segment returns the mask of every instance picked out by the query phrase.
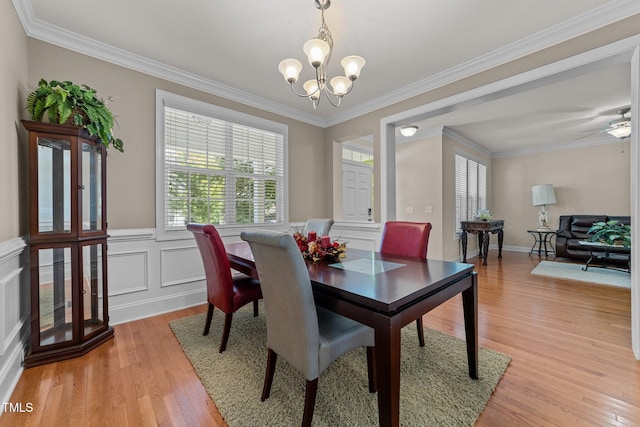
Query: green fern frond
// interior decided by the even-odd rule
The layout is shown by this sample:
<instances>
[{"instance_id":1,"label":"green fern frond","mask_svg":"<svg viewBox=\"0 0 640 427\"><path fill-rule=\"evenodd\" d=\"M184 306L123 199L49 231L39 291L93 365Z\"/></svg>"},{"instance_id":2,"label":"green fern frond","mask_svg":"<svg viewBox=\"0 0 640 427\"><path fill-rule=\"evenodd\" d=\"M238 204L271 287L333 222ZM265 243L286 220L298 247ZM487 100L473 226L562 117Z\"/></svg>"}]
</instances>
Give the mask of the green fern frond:
<instances>
[{"instance_id":1,"label":"green fern frond","mask_svg":"<svg viewBox=\"0 0 640 427\"><path fill-rule=\"evenodd\" d=\"M115 120L112 112L96 94L95 90L86 85L77 85L69 81L61 81L52 80L48 82L41 78L37 88L27 96L27 109L33 120L42 121L45 112L50 123L63 123L71 122L75 125L85 128L89 134L100 138L105 146L112 144L118 151L123 151L123 141L111 135Z\"/></svg>"}]
</instances>

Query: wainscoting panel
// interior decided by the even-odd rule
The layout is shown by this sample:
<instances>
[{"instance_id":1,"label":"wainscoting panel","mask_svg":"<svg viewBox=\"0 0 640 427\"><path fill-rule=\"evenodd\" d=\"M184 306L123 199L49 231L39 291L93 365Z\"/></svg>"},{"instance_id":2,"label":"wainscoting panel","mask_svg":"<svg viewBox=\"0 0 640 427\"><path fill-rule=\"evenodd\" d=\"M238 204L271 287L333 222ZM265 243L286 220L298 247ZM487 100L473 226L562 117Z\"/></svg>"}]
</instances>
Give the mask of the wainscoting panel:
<instances>
[{"instance_id":1,"label":"wainscoting panel","mask_svg":"<svg viewBox=\"0 0 640 427\"><path fill-rule=\"evenodd\" d=\"M144 291L149 290L149 250L128 251L115 253L110 250L108 256L108 271L109 297L133 292Z\"/></svg>"},{"instance_id":2,"label":"wainscoting panel","mask_svg":"<svg viewBox=\"0 0 640 427\"><path fill-rule=\"evenodd\" d=\"M381 224L370 223L336 222L332 228L330 234L332 238L341 241L346 242L348 248L376 251L379 247L382 228Z\"/></svg>"},{"instance_id":3,"label":"wainscoting panel","mask_svg":"<svg viewBox=\"0 0 640 427\"><path fill-rule=\"evenodd\" d=\"M161 249L161 263L162 269L161 273L162 281L161 286L164 287L181 285L205 280L204 270L201 257L197 246L186 246L182 247Z\"/></svg>"},{"instance_id":4,"label":"wainscoting panel","mask_svg":"<svg viewBox=\"0 0 640 427\"><path fill-rule=\"evenodd\" d=\"M131 229L127 230L109 230L108 263L109 308L110 324L114 325L203 303L206 299L206 291L200 256L192 239L168 241L156 241L154 229Z\"/></svg>"},{"instance_id":5,"label":"wainscoting panel","mask_svg":"<svg viewBox=\"0 0 640 427\"><path fill-rule=\"evenodd\" d=\"M26 246L23 239L16 238L11 240L0 243L0 402L9 402L11 394L23 370L22 364L26 342L26 335L29 327L27 323L28 315L28 283L26 279L27 267Z\"/></svg>"}]
</instances>

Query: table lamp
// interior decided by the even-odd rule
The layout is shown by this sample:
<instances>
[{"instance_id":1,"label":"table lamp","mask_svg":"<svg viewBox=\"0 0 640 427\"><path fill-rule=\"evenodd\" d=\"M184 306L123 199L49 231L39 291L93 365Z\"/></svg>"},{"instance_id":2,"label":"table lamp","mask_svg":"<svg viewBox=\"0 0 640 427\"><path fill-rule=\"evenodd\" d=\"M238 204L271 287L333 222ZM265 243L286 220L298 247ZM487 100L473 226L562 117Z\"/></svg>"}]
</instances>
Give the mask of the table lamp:
<instances>
[{"instance_id":1,"label":"table lamp","mask_svg":"<svg viewBox=\"0 0 640 427\"><path fill-rule=\"evenodd\" d=\"M549 230L549 219L548 212L546 209L546 205L557 204L553 186L552 184L542 184L533 186L532 189L533 206L542 206L539 215L539 225L538 230Z\"/></svg>"}]
</instances>

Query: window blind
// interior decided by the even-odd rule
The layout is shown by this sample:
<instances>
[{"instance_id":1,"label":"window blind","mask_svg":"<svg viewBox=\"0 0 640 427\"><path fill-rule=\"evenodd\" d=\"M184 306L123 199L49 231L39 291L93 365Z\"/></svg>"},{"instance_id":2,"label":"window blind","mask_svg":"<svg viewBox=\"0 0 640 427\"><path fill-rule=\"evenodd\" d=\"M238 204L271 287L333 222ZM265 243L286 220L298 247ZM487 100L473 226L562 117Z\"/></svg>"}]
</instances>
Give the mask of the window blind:
<instances>
[{"instance_id":1,"label":"window blind","mask_svg":"<svg viewBox=\"0 0 640 427\"><path fill-rule=\"evenodd\" d=\"M284 166L283 161L284 135L168 106L164 106L164 166L165 228L169 230L184 229L189 222L211 223L220 225L282 223L284 202L283 189Z\"/></svg>"}]
</instances>

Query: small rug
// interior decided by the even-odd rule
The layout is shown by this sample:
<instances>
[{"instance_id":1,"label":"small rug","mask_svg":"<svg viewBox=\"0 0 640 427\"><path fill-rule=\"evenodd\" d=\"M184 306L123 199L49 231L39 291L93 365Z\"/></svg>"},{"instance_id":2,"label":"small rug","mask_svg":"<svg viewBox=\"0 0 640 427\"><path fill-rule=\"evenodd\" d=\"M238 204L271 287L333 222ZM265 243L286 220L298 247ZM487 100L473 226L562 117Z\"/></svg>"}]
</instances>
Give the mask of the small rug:
<instances>
[{"instance_id":1,"label":"small rug","mask_svg":"<svg viewBox=\"0 0 640 427\"><path fill-rule=\"evenodd\" d=\"M223 321L222 311L215 310L210 335L202 336L205 314L179 319L171 322L170 326L222 416L230 427L251 426L292 426L301 424L304 402L305 378L287 363L282 356L278 358L270 397L264 402L260 401L266 363L266 325L261 302L261 315L254 319L250 303L235 314L226 351L220 355L218 350ZM479 380L469 379L465 341L425 327L426 348L419 347L417 335L412 323L402 330L401 393L401 426L473 426L510 362L510 357L484 348L479 349ZM320 375L313 421L313 426L378 426L377 394L369 394L366 367L366 352L362 348L346 353Z\"/></svg>"},{"instance_id":2,"label":"small rug","mask_svg":"<svg viewBox=\"0 0 640 427\"><path fill-rule=\"evenodd\" d=\"M583 271L584 264L566 263L547 261L541 261L534 269L531 274L535 275L580 281L599 284L626 288L630 288L631 281L630 274L623 271L621 271L590 266L587 271Z\"/></svg>"}]
</instances>

